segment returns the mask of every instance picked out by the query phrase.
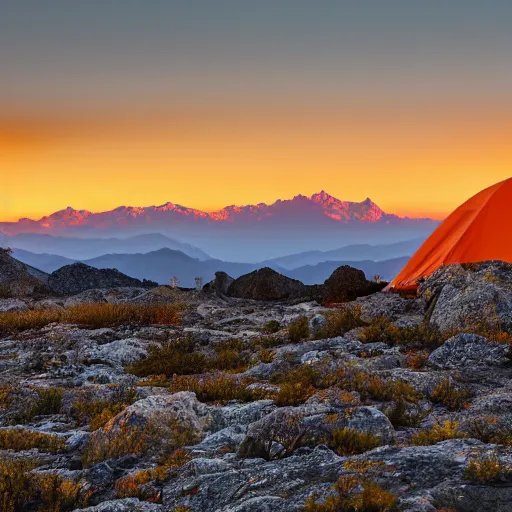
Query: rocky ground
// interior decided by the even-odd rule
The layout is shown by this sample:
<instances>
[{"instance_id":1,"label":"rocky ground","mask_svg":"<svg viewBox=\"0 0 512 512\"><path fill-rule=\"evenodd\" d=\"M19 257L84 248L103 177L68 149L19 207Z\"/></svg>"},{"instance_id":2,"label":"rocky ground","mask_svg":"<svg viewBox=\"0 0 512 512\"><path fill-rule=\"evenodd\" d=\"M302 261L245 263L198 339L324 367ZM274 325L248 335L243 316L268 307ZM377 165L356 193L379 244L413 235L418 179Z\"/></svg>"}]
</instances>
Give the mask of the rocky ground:
<instances>
[{"instance_id":1,"label":"rocky ground","mask_svg":"<svg viewBox=\"0 0 512 512\"><path fill-rule=\"evenodd\" d=\"M229 298L211 285L203 292L183 291L162 287L91 290L72 297L0 299L0 493L1 510L174 511L221 512L338 511L509 511L512 503L512 370L510 354L512 321L512 266L498 262L445 267L422 284L418 298L403 298L394 293L378 293L326 308L315 302L288 301L276 302ZM124 321L115 307L155 308L172 304L179 313L181 321ZM88 306L97 307L98 320L92 323Z\"/></svg>"}]
</instances>

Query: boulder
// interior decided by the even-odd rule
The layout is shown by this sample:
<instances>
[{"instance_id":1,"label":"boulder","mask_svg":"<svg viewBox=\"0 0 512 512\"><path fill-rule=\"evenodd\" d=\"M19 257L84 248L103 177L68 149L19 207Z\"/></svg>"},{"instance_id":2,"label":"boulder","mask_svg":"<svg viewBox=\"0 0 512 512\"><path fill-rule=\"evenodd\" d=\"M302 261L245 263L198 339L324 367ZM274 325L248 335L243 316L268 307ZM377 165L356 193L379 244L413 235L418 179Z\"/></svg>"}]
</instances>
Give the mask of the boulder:
<instances>
[{"instance_id":1,"label":"boulder","mask_svg":"<svg viewBox=\"0 0 512 512\"><path fill-rule=\"evenodd\" d=\"M384 445L394 439L394 429L386 416L376 408L370 407L338 407L315 403L309 403L301 406L280 408L250 425L245 438L238 448L237 456L244 458L261 457L268 460L290 454L295 450L301 447L313 447L320 444L329 444L334 431L348 428L376 435Z\"/></svg>"},{"instance_id":2,"label":"boulder","mask_svg":"<svg viewBox=\"0 0 512 512\"><path fill-rule=\"evenodd\" d=\"M107 501L95 506L88 507L80 510L83 512L159 512L164 510L163 506L158 504L142 501L136 498L125 498L121 499Z\"/></svg>"},{"instance_id":3,"label":"boulder","mask_svg":"<svg viewBox=\"0 0 512 512\"><path fill-rule=\"evenodd\" d=\"M363 271L347 265L344 265L337 268L324 283L324 288L325 300L328 302L345 302L353 300L358 297L372 294L383 289L386 283L376 283L367 280Z\"/></svg>"},{"instance_id":4,"label":"boulder","mask_svg":"<svg viewBox=\"0 0 512 512\"><path fill-rule=\"evenodd\" d=\"M510 347L508 344L492 342L481 336L473 334L463 333L449 339L441 346L432 352L428 359L429 364L440 369L450 369L473 368L476 366L495 366L505 364L508 360L507 356L510 351Z\"/></svg>"},{"instance_id":5,"label":"boulder","mask_svg":"<svg viewBox=\"0 0 512 512\"><path fill-rule=\"evenodd\" d=\"M460 265L454 264L441 267L420 286L419 293L429 306L428 313L429 323L444 331L468 328L476 324L488 323L507 331L512 331L512 265L499 261L488 261L486 262Z\"/></svg>"},{"instance_id":6,"label":"boulder","mask_svg":"<svg viewBox=\"0 0 512 512\"><path fill-rule=\"evenodd\" d=\"M300 298L312 295L312 291L313 287L309 287L297 280L289 278L281 274L270 268L266 267L242 276L232 282L228 289L228 295L232 297L256 300L263 300L267 301Z\"/></svg>"},{"instance_id":7,"label":"boulder","mask_svg":"<svg viewBox=\"0 0 512 512\"><path fill-rule=\"evenodd\" d=\"M230 276L225 272L221 271L215 272L215 277L212 281L208 283L203 287L203 291L208 292L212 292L221 297L224 297L228 295L228 289L235 279Z\"/></svg>"},{"instance_id":8,"label":"boulder","mask_svg":"<svg viewBox=\"0 0 512 512\"><path fill-rule=\"evenodd\" d=\"M116 457L116 448L119 444L121 439L133 439L137 441L138 437L149 427L150 431L157 432L159 436L152 440L149 449L158 449L158 443L169 443L175 435L178 429L188 431L190 436L198 442L203 436L211 420L207 406L199 402L193 392L180 392L169 396L163 395L149 396L130 405L100 428L91 433L88 450L91 454L106 452L112 457Z\"/></svg>"},{"instance_id":9,"label":"boulder","mask_svg":"<svg viewBox=\"0 0 512 512\"><path fill-rule=\"evenodd\" d=\"M82 263L75 263L73 264L64 266L50 274L48 284L53 291L62 294L76 294L91 289L108 289L122 287L152 287L158 284L151 281L135 279L124 274L115 269L98 269Z\"/></svg>"}]
</instances>

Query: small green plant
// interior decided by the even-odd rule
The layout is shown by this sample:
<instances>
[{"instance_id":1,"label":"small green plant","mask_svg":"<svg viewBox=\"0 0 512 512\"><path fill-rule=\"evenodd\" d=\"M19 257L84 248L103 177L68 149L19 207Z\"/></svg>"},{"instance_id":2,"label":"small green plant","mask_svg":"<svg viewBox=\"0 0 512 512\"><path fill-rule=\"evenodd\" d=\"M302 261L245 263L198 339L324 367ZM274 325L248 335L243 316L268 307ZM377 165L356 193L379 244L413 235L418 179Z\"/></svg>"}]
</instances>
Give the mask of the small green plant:
<instances>
[{"instance_id":1,"label":"small green plant","mask_svg":"<svg viewBox=\"0 0 512 512\"><path fill-rule=\"evenodd\" d=\"M290 323L288 328L288 332L289 338L292 343L295 343L305 339L309 338L310 332L308 318L303 316Z\"/></svg>"},{"instance_id":2,"label":"small green plant","mask_svg":"<svg viewBox=\"0 0 512 512\"><path fill-rule=\"evenodd\" d=\"M267 322L266 322L263 327L262 329L264 333L271 334L277 333L281 328L280 322L276 320L271 320Z\"/></svg>"}]
</instances>

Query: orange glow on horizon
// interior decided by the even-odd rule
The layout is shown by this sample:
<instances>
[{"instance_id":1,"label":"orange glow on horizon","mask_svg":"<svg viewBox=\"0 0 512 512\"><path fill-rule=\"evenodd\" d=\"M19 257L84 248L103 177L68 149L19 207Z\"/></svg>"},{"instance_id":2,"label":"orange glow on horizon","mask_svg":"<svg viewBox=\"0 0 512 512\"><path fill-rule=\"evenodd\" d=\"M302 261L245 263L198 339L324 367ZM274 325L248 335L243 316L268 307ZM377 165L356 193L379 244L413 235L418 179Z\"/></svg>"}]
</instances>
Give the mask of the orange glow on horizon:
<instances>
[{"instance_id":1,"label":"orange glow on horizon","mask_svg":"<svg viewBox=\"0 0 512 512\"><path fill-rule=\"evenodd\" d=\"M342 200L361 201L369 197L386 212L406 216L442 218L476 192L511 175L512 163L512 116L495 108L474 112L446 108L400 111L355 107L351 109L283 109L211 110L191 109L154 115L69 117L29 120L22 117L0 121L0 221L14 221L21 217L38 218L69 206L94 212L109 210L119 206L147 206L172 202L205 211L215 211L232 204L271 203L278 199L288 199L298 194L310 195L323 189Z\"/></svg>"}]
</instances>

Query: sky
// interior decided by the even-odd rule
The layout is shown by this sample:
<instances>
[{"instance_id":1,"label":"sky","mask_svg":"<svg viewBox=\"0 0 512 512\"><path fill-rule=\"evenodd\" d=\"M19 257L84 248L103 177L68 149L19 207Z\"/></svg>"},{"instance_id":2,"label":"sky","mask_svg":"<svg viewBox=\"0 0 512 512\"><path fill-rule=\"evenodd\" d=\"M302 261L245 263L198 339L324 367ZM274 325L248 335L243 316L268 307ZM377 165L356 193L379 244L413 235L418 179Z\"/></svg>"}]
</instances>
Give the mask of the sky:
<instances>
[{"instance_id":1,"label":"sky","mask_svg":"<svg viewBox=\"0 0 512 512\"><path fill-rule=\"evenodd\" d=\"M477 191L512 175L512 135L512 4L509 0L353 1L331 0L182 0L124 0L73 2L66 0L5 0L0 25L0 221L45 215L68 206L100 212L122 205L143 206L173 202L211 212L227 205L266 202L325 190L340 199L358 201L370 197L387 212L404 215L442 218Z\"/></svg>"}]
</instances>

